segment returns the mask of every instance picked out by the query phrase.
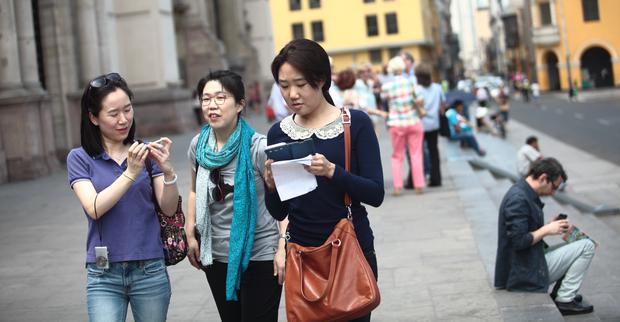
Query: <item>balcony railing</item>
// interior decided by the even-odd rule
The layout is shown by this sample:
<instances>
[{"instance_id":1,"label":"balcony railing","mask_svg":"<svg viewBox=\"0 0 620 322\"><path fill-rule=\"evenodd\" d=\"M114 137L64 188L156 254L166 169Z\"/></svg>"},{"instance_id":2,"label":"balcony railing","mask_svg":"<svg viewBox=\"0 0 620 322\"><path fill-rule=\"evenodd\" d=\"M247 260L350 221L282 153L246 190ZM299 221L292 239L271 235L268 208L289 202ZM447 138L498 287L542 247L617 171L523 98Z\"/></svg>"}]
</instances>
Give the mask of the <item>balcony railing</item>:
<instances>
[{"instance_id":1,"label":"balcony railing","mask_svg":"<svg viewBox=\"0 0 620 322\"><path fill-rule=\"evenodd\" d=\"M553 25L538 27L533 30L533 40L534 44L541 46L553 46L559 44L560 40L560 34L557 26Z\"/></svg>"}]
</instances>

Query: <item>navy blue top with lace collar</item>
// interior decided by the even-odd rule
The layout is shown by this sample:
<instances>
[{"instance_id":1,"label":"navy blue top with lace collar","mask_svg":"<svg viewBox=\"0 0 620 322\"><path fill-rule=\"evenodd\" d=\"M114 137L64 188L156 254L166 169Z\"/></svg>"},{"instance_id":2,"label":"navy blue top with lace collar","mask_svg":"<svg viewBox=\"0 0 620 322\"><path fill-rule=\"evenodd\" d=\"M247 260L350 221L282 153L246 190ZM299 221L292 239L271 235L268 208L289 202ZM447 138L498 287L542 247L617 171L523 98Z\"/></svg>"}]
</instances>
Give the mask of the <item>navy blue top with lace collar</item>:
<instances>
[{"instance_id":1,"label":"navy blue top with lace collar","mask_svg":"<svg viewBox=\"0 0 620 322\"><path fill-rule=\"evenodd\" d=\"M346 217L347 213L344 203L344 193L348 193L352 199L353 222L360 245L364 253L374 249L374 239L365 208L362 203L376 207L380 206L384 198L384 182L378 141L370 118L363 112L351 109L351 172L345 171L344 134L340 118L319 129L306 129L296 124L292 115L273 125L267 134L268 145L312 138L317 152L322 154L337 167L331 179L321 176L317 178L318 188L301 196L283 202L279 199L278 192L266 193L266 206L274 218L281 220L288 216L291 241L304 246L319 246L326 240L339 220Z\"/></svg>"}]
</instances>

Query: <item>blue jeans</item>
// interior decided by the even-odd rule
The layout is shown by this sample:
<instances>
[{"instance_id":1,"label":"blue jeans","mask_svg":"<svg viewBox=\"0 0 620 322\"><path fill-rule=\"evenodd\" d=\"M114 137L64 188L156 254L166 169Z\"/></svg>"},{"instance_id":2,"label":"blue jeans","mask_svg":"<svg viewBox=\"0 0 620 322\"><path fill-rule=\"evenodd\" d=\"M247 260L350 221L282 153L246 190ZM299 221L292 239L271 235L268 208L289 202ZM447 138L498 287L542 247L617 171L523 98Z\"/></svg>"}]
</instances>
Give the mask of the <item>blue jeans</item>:
<instances>
[{"instance_id":1,"label":"blue jeans","mask_svg":"<svg viewBox=\"0 0 620 322\"><path fill-rule=\"evenodd\" d=\"M168 273L163 259L153 259L151 260L110 263L109 269L100 269L93 263L87 264L87 305L90 322L125 321L127 313L127 306L130 302L135 322L152 322L165 321L171 296L171 288Z\"/></svg>"},{"instance_id":2,"label":"blue jeans","mask_svg":"<svg viewBox=\"0 0 620 322\"><path fill-rule=\"evenodd\" d=\"M453 139L459 140L464 142L470 146L478 155L482 155L482 153L475 137L472 133L460 133L452 136Z\"/></svg>"}]
</instances>

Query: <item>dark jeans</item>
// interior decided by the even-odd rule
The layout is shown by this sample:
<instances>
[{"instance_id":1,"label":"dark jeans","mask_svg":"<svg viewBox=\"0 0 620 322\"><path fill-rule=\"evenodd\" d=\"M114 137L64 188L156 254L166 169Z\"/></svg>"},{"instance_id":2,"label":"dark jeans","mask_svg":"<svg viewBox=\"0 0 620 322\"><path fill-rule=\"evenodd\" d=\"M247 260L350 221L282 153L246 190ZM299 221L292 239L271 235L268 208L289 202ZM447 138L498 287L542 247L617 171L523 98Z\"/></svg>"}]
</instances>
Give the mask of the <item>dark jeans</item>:
<instances>
[{"instance_id":1,"label":"dark jeans","mask_svg":"<svg viewBox=\"0 0 620 322\"><path fill-rule=\"evenodd\" d=\"M249 322L260 321L269 322L278 320L278 312L282 288L277 281L277 276L273 276L273 261L250 261L247 270L242 273L240 288L237 292L238 301L226 301L226 285L227 263L215 262L209 266L203 268L217 306L220 317L223 322Z\"/></svg>"},{"instance_id":2,"label":"dark jeans","mask_svg":"<svg viewBox=\"0 0 620 322\"><path fill-rule=\"evenodd\" d=\"M378 280L378 268L376 254L375 250L372 250L365 253L364 254L365 257L374 274L376 279ZM371 313L370 313L365 316L349 321L351 322L370 322L371 318Z\"/></svg>"},{"instance_id":3,"label":"dark jeans","mask_svg":"<svg viewBox=\"0 0 620 322\"><path fill-rule=\"evenodd\" d=\"M424 140L427 145L429 153L430 161L430 181L429 186L441 186L440 156L439 155L438 144L438 140L439 130L430 131L424 132Z\"/></svg>"},{"instance_id":4,"label":"dark jeans","mask_svg":"<svg viewBox=\"0 0 620 322\"><path fill-rule=\"evenodd\" d=\"M480 149L477 141L475 137L472 133L460 133L462 134L457 134L452 137L453 139L457 139L461 141L462 142L464 142L469 146L475 150L478 155L482 155L482 151Z\"/></svg>"}]
</instances>

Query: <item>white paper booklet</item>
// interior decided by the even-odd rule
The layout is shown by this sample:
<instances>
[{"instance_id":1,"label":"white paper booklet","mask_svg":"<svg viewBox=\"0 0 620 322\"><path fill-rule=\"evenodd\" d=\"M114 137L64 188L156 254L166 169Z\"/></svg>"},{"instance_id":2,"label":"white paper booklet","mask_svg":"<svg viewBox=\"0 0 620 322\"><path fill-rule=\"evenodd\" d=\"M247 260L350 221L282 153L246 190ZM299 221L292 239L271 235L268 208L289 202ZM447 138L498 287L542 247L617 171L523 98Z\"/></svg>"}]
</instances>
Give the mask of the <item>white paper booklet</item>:
<instances>
[{"instance_id":1,"label":"white paper booklet","mask_svg":"<svg viewBox=\"0 0 620 322\"><path fill-rule=\"evenodd\" d=\"M284 201L307 193L317 188L317 184L316 177L304 169L304 165L311 165L312 156L309 156L297 159L274 162L271 166L273 175L277 190L281 200Z\"/></svg>"}]
</instances>

